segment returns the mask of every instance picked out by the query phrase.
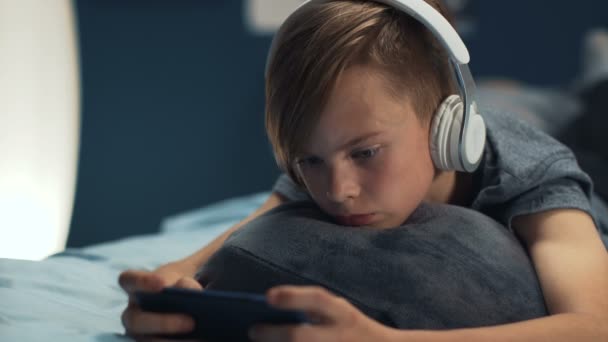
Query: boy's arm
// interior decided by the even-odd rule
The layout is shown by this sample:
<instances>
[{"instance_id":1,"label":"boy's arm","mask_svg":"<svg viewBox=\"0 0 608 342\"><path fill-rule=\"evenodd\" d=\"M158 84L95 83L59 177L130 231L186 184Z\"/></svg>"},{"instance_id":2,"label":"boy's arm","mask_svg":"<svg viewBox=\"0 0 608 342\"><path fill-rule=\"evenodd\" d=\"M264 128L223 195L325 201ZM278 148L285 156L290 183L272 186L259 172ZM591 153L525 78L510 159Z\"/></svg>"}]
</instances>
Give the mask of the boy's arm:
<instances>
[{"instance_id":1,"label":"boy's arm","mask_svg":"<svg viewBox=\"0 0 608 342\"><path fill-rule=\"evenodd\" d=\"M201 286L194 278L196 272L223 243L230 234L258 216L286 201L283 197L276 193L272 193L263 205L245 219L229 229L209 244L193 254L183 259L163 265L152 272L136 270L126 270L119 275L119 284L129 297L128 304L122 314L121 319L127 334L135 336L143 334L163 334L186 333L192 330L194 326L194 322L191 317L178 314L166 314L142 312L134 298L135 292L140 291L157 292L168 286L196 289L200 290Z\"/></svg>"},{"instance_id":2,"label":"boy's arm","mask_svg":"<svg viewBox=\"0 0 608 342\"><path fill-rule=\"evenodd\" d=\"M247 223L259 216L283 203L287 202L286 198L276 192L272 192L268 198L259 208L244 219L230 228L215 239L210 243L194 253L184 258L161 266L156 270L161 272L167 269L172 271L177 270L181 273L194 276L197 270L222 246L224 242L232 233L240 228Z\"/></svg>"},{"instance_id":3,"label":"boy's arm","mask_svg":"<svg viewBox=\"0 0 608 342\"><path fill-rule=\"evenodd\" d=\"M526 246L535 268L550 316L527 321L492 327L466 329L444 332L425 332L428 341L486 341L608 341L608 254L590 215L582 211L573 209L558 209L544 212L516 217L513 221L513 227Z\"/></svg>"},{"instance_id":4,"label":"boy's arm","mask_svg":"<svg viewBox=\"0 0 608 342\"><path fill-rule=\"evenodd\" d=\"M513 228L525 244L533 262L550 316L527 321L492 327L466 329L436 333L427 331L428 341L514 341L608 341L608 254L590 215L582 211L574 209L559 209L516 217L513 221Z\"/></svg>"}]
</instances>

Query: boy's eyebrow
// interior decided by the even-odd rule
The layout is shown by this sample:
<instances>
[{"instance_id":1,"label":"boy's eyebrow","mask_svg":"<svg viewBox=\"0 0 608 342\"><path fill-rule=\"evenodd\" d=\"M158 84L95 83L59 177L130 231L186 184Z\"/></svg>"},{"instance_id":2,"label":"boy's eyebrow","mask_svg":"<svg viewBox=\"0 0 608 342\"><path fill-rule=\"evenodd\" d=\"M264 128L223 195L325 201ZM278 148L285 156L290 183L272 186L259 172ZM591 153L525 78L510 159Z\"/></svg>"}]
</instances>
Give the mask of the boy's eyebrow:
<instances>
[{"instance_id":1,"label":"boy's eyebrow","mask_svg":"<svg viewBox=\"0 0 608 342\"><path fill-rule=\"evenodd\" d=\"M340 146L339 150L343 150L358 144L364 141L369 139L383 134L385 132L379 131L375 131L377 132L371 132L354 138L350 140L346 143L341 146ZM300 152L304 155L311 155L313 154L305 150Z\"/></svg>"},{"instance_id":2,"label":"boy's eyebrow","mask_svg":"<svg viewBox=\"0 0 608 342\"><path fill-rule=\"evenodd\" d=\"M347 149L345 148L351 147L371 138L375 137L382 134L384 132L380 131L375 131L377 132L372 132L355 138L350 140L346 143L340 147L340 150Z\"/></svg>"}]
</instances>

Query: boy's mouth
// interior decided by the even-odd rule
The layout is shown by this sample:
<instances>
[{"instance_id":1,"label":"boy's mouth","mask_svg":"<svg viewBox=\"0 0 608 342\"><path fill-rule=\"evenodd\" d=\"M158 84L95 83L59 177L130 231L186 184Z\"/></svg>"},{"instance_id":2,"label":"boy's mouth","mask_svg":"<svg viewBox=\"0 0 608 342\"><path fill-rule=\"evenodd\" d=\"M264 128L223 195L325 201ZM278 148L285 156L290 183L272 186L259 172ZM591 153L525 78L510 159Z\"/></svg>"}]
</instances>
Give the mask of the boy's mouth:
<instances>
[{"instance_id":1,"label":"boy's mouth","mask_svg":"<svg viewBox=\"0 0 608 342\"><path fill-rule=\"evenodd\" d=\"M372 222L375 215L376 214L370 213L372 214L347 215L349 216L336 216L336 219L340 224L348 226L359 226L366 225Z\"/></svg>"}]
</instances>

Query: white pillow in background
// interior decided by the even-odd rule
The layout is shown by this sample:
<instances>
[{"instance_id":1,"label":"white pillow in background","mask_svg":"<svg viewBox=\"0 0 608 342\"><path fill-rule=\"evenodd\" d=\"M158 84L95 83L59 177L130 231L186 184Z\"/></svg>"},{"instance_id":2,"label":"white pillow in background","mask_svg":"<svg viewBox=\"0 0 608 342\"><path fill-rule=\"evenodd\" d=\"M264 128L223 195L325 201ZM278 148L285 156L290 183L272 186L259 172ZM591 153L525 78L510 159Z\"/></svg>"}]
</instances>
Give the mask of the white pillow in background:
<instances>
[{"instance_id":1,"label":"white pillow in background","mask_svg":"<svg viewBox=\"0 0 608 342\"><path fill-rule=\"evenodd\" d=\"M276 31L281 24L304 0L245 0L243 9L244 13L245 27L254 34L263 35L269 35ZM457 17L456 23L456 27L460 34L464 36L468 36L473 34L476 28L474 19L466 13L467 7L472 1L468 0L446 0L445 2L448 7Z\"/></svg>"},{"instance_id":2,"label":"white pillow in background","mask_svg":"<svg viewBox=\"0 0 608 342\"><path fill-rule=\"evenodd\" d=\"M245 0L244 7L244 13L243 17L245 21L245 27L254 34L264 35L271 34L278 29L281 24L304 0Z\"/></svg>"}]
</instances>

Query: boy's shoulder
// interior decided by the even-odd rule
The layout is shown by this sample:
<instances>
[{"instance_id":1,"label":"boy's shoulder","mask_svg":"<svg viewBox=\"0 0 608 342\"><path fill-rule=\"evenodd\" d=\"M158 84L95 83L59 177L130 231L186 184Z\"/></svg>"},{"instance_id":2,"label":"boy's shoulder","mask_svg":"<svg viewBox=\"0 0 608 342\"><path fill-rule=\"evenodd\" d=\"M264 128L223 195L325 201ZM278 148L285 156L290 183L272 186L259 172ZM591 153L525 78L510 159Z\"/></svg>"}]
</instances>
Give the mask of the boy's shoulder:
<instances>
[{"instance_id":1,"label":"boy's shoulder","mask_svg":"<svg viewBox=\"0 0 608 342\"><path fill-rule=\"evenodd\" d=\"M483 159L477 172L478 191L471 207L487 214L508 226L512 218L521 214L561 208L577 208L590 213L589 199L592 191L592 182L588 175L581 170L573 153L569 148L539 129L521 119L515 113L489 108L480 108L487 126L487 136Z\"/></svg>"},{"instance_id":2,"label":"boy's shoulder","mask_svg":"<svg viewBox=\"0 0 608 342\"><path fill-rule=\"evenodd\" d=\"M574 166L578 168L574 154L570 149L560 142L533 125L521 119L514 113L489 107L480 108L487 127L487 137L484 158L494 167L498 168L504 172L518 178L532 178L540 172L547 172L554 165L563 161L569 161L574 162Z\"/></svg>"}]
</instances>

